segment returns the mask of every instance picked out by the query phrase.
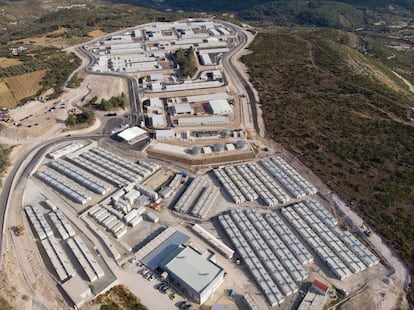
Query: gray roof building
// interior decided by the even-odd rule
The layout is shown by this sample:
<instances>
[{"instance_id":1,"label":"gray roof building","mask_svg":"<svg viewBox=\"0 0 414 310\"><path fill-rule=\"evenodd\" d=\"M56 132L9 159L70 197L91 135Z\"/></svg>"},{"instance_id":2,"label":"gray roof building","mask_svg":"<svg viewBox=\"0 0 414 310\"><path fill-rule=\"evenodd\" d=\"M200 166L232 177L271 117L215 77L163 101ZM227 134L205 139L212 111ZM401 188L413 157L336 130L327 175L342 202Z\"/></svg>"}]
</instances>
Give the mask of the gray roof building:
<instances>
[{"instance_id":1,"label":"gray roof building","mask_svg":"<svg viewBox=\"0 0 414 310\"><path fill-rule=\"evenodd\" d=\"M183 292L195 300L200 304L204 303L210 296L224 281L224 270L214 262L203 256L192 247L188 246L189 247L179 247L162 261L160 263L162 269L168 273L168 278L184 291Z\"/></svg>"}]
</instances>

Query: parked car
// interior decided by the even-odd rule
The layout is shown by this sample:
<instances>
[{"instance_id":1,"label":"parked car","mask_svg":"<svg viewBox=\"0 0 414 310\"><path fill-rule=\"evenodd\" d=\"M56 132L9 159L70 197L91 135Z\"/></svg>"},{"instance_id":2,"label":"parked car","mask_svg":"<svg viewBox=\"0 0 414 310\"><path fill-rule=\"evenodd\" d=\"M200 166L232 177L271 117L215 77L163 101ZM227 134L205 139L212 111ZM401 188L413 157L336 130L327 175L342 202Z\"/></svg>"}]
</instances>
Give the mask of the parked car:
<instances>
[{"instance_id":1,"label":"parked car","mask_svg":"<svg viewBox=\"0 0 414 310\"><path fill-rule=\"evenodd\" d=\"M144 268L142 271L142 275L144 276L148 274L149 273L149 269L148 268Z\"/></svg>"}]
</instances>

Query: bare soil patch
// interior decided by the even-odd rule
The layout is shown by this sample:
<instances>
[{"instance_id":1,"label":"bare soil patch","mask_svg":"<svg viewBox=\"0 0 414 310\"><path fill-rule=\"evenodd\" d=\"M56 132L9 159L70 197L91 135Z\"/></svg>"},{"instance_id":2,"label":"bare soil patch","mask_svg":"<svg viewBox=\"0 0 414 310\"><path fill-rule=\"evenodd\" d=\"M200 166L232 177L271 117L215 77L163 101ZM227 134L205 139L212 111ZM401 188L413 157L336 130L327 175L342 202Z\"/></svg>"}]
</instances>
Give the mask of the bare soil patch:
<instances>
[{"instance_id":1,"label":"bare soil patch","mask_svg":"<svg viewBox=\"0 0 414 310\"><path fill-rule=\"evenodd\" d=\"M19 59L13 58L4 57L0 57L0 68L4 68L9 67L15 65L21 64L22 63Z\"/></svg>"}]
</instances>

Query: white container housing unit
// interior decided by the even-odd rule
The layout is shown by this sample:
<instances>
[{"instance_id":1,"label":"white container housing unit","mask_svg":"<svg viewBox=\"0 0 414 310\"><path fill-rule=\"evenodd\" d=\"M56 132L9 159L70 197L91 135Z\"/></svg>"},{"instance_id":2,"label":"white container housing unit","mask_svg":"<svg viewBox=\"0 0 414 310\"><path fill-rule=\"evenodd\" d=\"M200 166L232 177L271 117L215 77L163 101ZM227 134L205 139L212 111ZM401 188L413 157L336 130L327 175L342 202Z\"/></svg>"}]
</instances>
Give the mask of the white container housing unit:
<instances>
[{"instance_id":1,"label":"white container housing unit","mask_svg":"<svg viewBox=\"0 0 414 310\"><path fill-rule=\"evenodd\" d=\"M242 234L229 214L221 214L218 219L221 225L232 242L258 285L263 292L271 307L282 304L285 300L283 295L260 260Z\"/></svg>"},{"instance_id":2,"label":"white container housing unit","mask_svg":"<svg viewBox=\"0 0 414 310\"><path fill-rule=\"evenodd\" d=\"M48 238L50 239L45 239L41 242L44 249L60 281L63 282L69 278L75 275L76 273L68 257L58 240L52 237Z\"/></svg>"},{"instance_id":3,"label":"white container housing unit","mask_svg":"<svg viewBox=\"0 0 414 310\"><path fill-rule=\"evenodd\" d=\"M36 206L26 205L24 209L32 225L35 230L37 235L40 240L43 240L49 237L53 237L53 232L50 226L44 217Z\"/></svg>"},{"instance_id":4,"label":"white container housing unit","mask_svg":"<svg viewBox=\"0 0 414 310\"><path fill-rule=\"evenodd\" d=\"M82 191L76 187L68 183L55 174L45 170L46 171L38 171L36 174L37 177L50 186L54 189L60 192L60 193L76 203L85 204L91 200L91 196Z\"/></svg>"},{"instance_id":5,"label":"white container housing unit","mask_svg":"<svg viewBox=\"0 0 414 310\"><path fill-rule=\"evenodd\" d=\"M49 153L48 152L48 157L52 158L53 159L57 159L68 154L76 151L83 147L85 144L81 142L73 142L58 149Z\"/></svg>"},{"instance_id":6,"label":"white container housing unit","mask_svg":"<svg viewBox=\"0 0 414 310\"><path fill-rule=\"evenodd\" d=\"M50 167L78 183L84 187L98 194L103 195L109 192L110 187L105 185L94 178L87 175L81 171L68 165L62 161L57 160L55 161L51 161L49 164Z\"/></svg>"},{"instance_id":7,"label":"white container housing unit","mask_svg":"<svg viewBox=\"0 0 414 310\"><path fill-rule=\"evenodd\" d=\"M93 282L94 281L104 276L104 272L99 264L89 250L80 236L75 236L75 237L68 239L67 242L71 250L77 259L79 263L83 269L89 281Z\"/></svg>"}]
</instances>

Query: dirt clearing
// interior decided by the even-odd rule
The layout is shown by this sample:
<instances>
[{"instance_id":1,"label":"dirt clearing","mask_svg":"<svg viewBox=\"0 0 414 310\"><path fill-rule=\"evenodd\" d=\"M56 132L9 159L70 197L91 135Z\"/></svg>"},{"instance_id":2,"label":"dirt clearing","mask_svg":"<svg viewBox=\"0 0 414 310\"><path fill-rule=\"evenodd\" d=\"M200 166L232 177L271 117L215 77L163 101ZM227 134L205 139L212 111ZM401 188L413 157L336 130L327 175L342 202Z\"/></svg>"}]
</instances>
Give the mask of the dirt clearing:
<instances>
[{"instance_id":1,"label":"dirt clearing","mask_svg":"<svg viewBox=\"0 0 414 310\"><path fill-rule=\"evenodd\" d=\"M90 31L88 34L88 36L95 38L103 36L106 34L105 32L99 29L95 29L97 30Z\"/></svg>"},{"instance_id":2,"label":"dirt clearing","mask_svg":"<svg viewBox=\"0 0 414 310\"><path fill-rule=\"evenodd\" d=\"M89 99L97 95L99 102L102 98L107 100L114 96L118 96L122 94L128 95L128 91L127 84L124 79L120 78L103 76L91 75L86 75L85 79L83 83L93 90L89 96Z\"/></svg>"}]
</instances>

